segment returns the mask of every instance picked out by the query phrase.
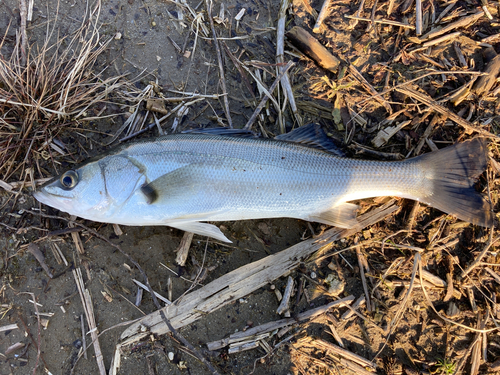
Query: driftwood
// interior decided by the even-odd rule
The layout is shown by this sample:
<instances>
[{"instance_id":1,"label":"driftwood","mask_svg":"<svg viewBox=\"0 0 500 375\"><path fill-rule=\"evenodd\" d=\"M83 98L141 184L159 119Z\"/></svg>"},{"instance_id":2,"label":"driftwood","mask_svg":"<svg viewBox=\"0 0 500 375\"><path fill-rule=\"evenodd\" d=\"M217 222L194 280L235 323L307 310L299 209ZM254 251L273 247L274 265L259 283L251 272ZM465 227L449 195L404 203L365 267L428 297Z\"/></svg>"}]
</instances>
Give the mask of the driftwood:
<instances>
[{"instance_id":1,"label":"driftwood","mask_svg":"<svg viewBox=\"0 0 500 375\"><path fill-rule=\"evenodd\" d=\"M170 331L160 316L160 310L164 313L174 328L180 328L189 324L212 312L245 296L260 288L294 269L300 264L301 260L321 249L325 251L331 247L333 241L352 235L367 226L375 223L396 211L399 207L392 201L385 205L358 217L358 223L355 227L348 229L332 228L316 239L309 239L278 253L241 267L227 274L197 290L186 295L175 303L146 316L126 329L121 336L123 345L131 344L150 334L164 334Z\"/></svg>"},{"instance_id":2,"label":"driftwood","mask_svg":"<svg viewBox=\"0 0 500 375\"><path fill-rule=\"evenodd\" d=\"M314 37L301 27L294 26L286 35L293 45L303 53L312 59L322 67L332 72L336 73L339 65L340 65L340 61L334 56Z\"/></svg>"}]
</instances>

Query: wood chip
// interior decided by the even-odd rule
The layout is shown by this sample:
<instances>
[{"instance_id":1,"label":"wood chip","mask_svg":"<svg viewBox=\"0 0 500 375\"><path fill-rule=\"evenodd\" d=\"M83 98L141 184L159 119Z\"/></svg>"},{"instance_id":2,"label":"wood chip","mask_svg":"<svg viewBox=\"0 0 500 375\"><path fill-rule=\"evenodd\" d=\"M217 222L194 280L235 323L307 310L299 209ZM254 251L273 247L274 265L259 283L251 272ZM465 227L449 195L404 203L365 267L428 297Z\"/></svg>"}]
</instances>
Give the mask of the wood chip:
<instances>
[{"instance_id":1,"label":"wood chip","mask_svg":"<svg viewBox=\"0 0 500 375\"><path fill-rule=\"evenodd\" d=\"M314 37L305 30L298 26L294 26L286 35L293 45L303 53L312 59L322 67L334 73L336 73L341 62L334 56Z\"/></svg>"},{"instance_id":2,"label":"wood chip","mask_svg":"<svg viewBox=\"0 0 500 375\"><path fill-rule=\"evenodd\" d=\"M183 266L185 265L194 234L194 233L189 232L185 232L182 238L179 246L176 251L177 253L175 261L178 265Z\"/></svg>"}]
</instances>

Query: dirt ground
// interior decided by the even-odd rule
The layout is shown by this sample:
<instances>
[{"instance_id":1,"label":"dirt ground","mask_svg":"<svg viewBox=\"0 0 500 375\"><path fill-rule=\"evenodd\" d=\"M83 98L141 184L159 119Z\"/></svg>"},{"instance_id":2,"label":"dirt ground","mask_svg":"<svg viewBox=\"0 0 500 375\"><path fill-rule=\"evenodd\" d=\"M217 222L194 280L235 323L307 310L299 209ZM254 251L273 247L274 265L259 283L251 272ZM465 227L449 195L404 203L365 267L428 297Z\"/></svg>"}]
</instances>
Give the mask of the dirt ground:
<instances>
[{"instance_id":1,"label":"dirt ground","mask_svg":"<svg viewBox=\"0 0 500 375\"><path fill-rule=\"evenodd\" d=\"M348 369L337 357L315 343L315 339L337 344L336 333L347 350L375 363L377 374L417 374L492 373L499 369L500 345L496 328L500 324L498 258L495 245L496 231L463 223L439 211L398 198L399 210L356 234L335 242L322 259L306 259L290 274L300 288L292 298L291 317L351 294L356 299L365 295L361 276L366 277L373 308L363 305L350 318L341 318L348 308L333 309L312 321L298 323L284 336L273 335L257 348L229 355L227 348L209 352L206 344L245 329L281 319L275 289L284 292L288 274L178 330L222 374L342 374L370 372L369 368ZM490 154L497 159L498 107L496 83L483 95L472 92L454 106L450 97L463 87L471 87L472 72L484 72L488 63L485 52L489 45L498 50L499 39L482 40L498 32L497 3L487 6L493 20L484 16L457 29L461 34L420 51L413 29L350 19L346 15L415 24L415 6L412 1L333 1L320 33L313 35L341 61L336 73L321 68L287 44L284 60L296 62L289 72L302 123L318 122L350 157L389 159L413 156L476 136L479 130L467 129L402 91L390 90L377 101L369 87L379 92L411 81L450 111L491 135ZM99 374L92 345L81 359L82 330L89 330L72 270L79 268L92 299L102 355L108 372L125 323L158 310L146 290L140 305L135 305L138 288L133 279L142 280L142 275L121 252L85 229L78 232L85 253L78 252L71 234L45 237L49 232L66 229L68 215L38 204L27 189L0 190L0 328L15 323L19 328L0 331L0 374L50 373L55 374ZM199 23L188 10L171 1L154 0L103 1L99 18L101 40L111 40L91 70L109 77L124 75L138 92L152 83L152 98L183 97L179 93L222 94L214 41L201 33L201 24L210 31L205 2L187 0ZM155 291L167 297L169 280L174 301L189 289L194 278L203 286L237 268L279 252L325 231L326 226L292 219L279 219L218 223L234 244L227 245L195 235L185 267L177 266L174 258L184 232L166 227L120 227L124 234L115 234L114 226L78 220L121 248L141 265ZM230 112L234 127L242 128L254 112L261 95L254 79L237 68L229 53L249 66L269 88L276 78L276 29L280 3L272 0L233 1L213 3L216 33L228 47L221 46ZM51 133L66 146L66 152L41 161L33 176L35 180L59 174L72 165L103 152L109 139L131 115L125 102L111 98L90 108L85 117L121 115L89 121L71 118ZM119 374L209 374L207 367L169 335L151 336L122 349ZM56 25L52 39L73 33L94 3L41 1L35 1L27 32L32 49L41 44L51 25ZM191 105L188 112L160 124L170 134L175 118L179 121L176 131L198 127L227 125L222 99L205 99ZM480 2L423 1L425 31L446 8L454 4L441 19L443 26L481 11ZM11 53L21 23L19 3L7 0L0 4L0 32L6 35L2 54ZM286 30L298 25L311 32L322 5L320 1L295 0L291 3L286 19ZM269 101L253 129L270 137L280 133L280 115ZM498 167L493 160L488 172L479 179L478 190L489 192L496 212ZM376 147L372 142L381 129L410 120L386 143ZM428 283L425 295L415 274L418 263L440 280ZM50 278L26 246L36 241L54 278ZM341 294L329 294L327 280L332 275L345 285ZM281 115L287 132L298 125L288 106ZM360 201L364 213L387 202L388 198ZM143 124L154 124L141 137L159 135L150 112ZM59 263L53 252L55 242L69 264ZM481 263L464 276L464 272L483 251ZM39 216L30 210L42 208L44 213L62 219ZM49 147L37 141L33 149L40 153ZM361 83L349 66L356 68L367 82ZM25 177L14 174L4 182L13 183ZM243 7L247 11L239 22L235 18ZM165 108L172 109L177 103L166 101ZM282 105L282 90L274 93ZM463 66L456 45L466 58ZM146 108L140 107L139 117L146 115ZM6 350L19 342L19 349Z\"/></svg>"}]
</instances>

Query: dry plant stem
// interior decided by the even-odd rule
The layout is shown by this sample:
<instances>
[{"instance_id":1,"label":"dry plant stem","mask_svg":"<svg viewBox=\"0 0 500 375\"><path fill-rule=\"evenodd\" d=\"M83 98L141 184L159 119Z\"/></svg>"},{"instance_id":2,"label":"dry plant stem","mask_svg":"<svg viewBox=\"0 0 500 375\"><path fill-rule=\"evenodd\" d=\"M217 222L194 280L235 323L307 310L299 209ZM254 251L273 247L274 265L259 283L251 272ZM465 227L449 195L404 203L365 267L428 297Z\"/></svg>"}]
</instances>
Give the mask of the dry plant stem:
<instances>
[{"instance_id":1,"label":"dry plant stem","mask_svg":"<svg viewBox=\"0 0 500 375\"><path fill-rule=\"evenodd\" d=\"M31 342L37 351L38 354L38 352L42 353L41 352L39 349L39 344L40 340L38 340L38 344L37 345L37 341L35 341L25 320L20 316L19 317L19 318L23 326L25 331L29 338L30 338ZM46 369L48 370L48 368L47 364L44 359L42 355L40 354L40 359L43 363ZM23 293L31 294L33 293L30 293L25 292ZM37 316L39 316L38 313Z\"/></svg>"},{"instance_id":2,"label":"dry plant stem","mask_svg":"<svg viewBox=\"0 0 500 375\"><path fill-rule=\"evenodd\" d=\"M407 28L412 30L415 29L415 26L395 21L383 19L377 19L371 20L373 19L363 17L347 15L344 15L345 18L358 20L368 22L372 22L380 24L386 24L399 27Z\"/></svg>"},{"instance_id":3,"label":"dry plant stem","mask_svg":"<svg viewBox=\"0 0 500 375\"><path fill-rule=\"evenodd\" d=\"M362 75L356 68L354 65L350 64L349 67L349 71L363 86L372 96L373 94L373 98L381 104L386 110L389 114L389 115L393 113L392 108L388 102L381 96L379 94L373 87Z\"/></svg>"},{"instance_id":4,"label":"dry plant stem","mask_svg":"<svg viewBox=\"0 0 500 375\"><path fill-rule=\"evenodd\" d=\"M164 304L170 305L172 302L166 298L162 296L158 293L154 291L153 291L155 296L164 302L166 303ZM147 286L135 279L133 279L131 280L141 288L149 292L150 292Z\"/></svg>"},{"instance_id":5,"label":"dry plant stem","mask_svg":"<svg viewBox=\"0 0 500 375\"><path fill-rule=\"evenodd\" d=\"M361 251L360 246L357 246L355 249L357 257L363 288L365 294L366 302L366 307L369 312L373 311L367 284L365 274L365 268L366 260L363 255ZM355 238L355 243L357 243L359 238Z\"/></svg>"},{"instance_id":6,"label":"dry plant stem","mask_svg":"<svg viewBox=\"0 0 500 375\"><path fill-rule=\"evenodd\" d=\"M332 0L324 0L322 7L318 16L315 24L313 28L313 32L315 33L319 33L321 29L322 24L328 13L329 7L331 3Z\"/></svg>"},{"instance_id":7,"label":"dry plant stem","mask_svg":"<svg viewBox=\"0 0 500 375\"><path fill-rule=\"evenodd\" d=\"M481 252L467 268L462 272L461 277L463 278L465 277L480 264L483 258L489 250L493 244L494 245L500 238L500 236L499 236L494 239L493 238L493 230L490 230L490 238L487 244L483 250Z\"/></svg>"},{"instance_id":8,"label":"dry plant stem","mask_svg":"<svg viewBox=\"0 0 500 375\"><path fill-rule=\"evenodd\" d=\"M276 59L278 66L278 70L280 73L285 69L283 65L284 63L284 40L285 34L286 12L290 4L290 0L281 0L281 4L277 24L277 36ZM288 74L285 73L281 81L281 85L286 94L286 98L288 99L293 114L299 125L302 125L302 120L298 112L293 91ZM282 134L286 132L283 119L280 117L280 130ZM326 4L329 0L325 0Z\"/></svg>"},{"instance_id":9,"label":"dry plant stem","mask_svg":"<svg viewBox=\"0 0 500 375\"><path fill-rule=\"evenodd\" d=\"M339 347L326 341L319 339L313 341L314 346L321 349L333 352L334 356L340 356L345 358L351 361L356 363L364 368L370 370L366 372L376 372L377 366L373 362L366 359L360 356L345 349Z\"/></svg>"},{"instance_id":10,"label":"dry plant stem","mask_svg":"<svg viewBox=\"0 0 500 375\"><path fill-rule=\"evenodd\" d=\"M334 308L340 308L351 304L354 299L353 295L330 303L304 312L299 314L294 318L287 318L262 324L243 331L237 332L232 334L227 338L207 343L207 348L210 350L217 350L222 348L235 342L248 340L257 335L274 331L278 329L304 321L310 320L327 312Z\"/></svg>"},{"instance_id":11,"label":"dry plant stem","mask_svg":"<svg viewBox=\"0 0 500 375\"><path fill-rule=\"evenodd\" d=\"M488 329L479 329L462 324L454 321L448 318L439 312L438 312L427 293L426 288L422 286L422 290L427 303L438 317L446 322L468 330L470 331L483 333L487 333L500 330L500 325L494 328ZM420 261L419 266L419 274L421 286L425 284L423 280L421 270L422 272L422 266Z\"/></svg>"},{"instance_id":12,"label":"dry plant stem","mask_svg":"<svg viewBox=\"0 0 500 375\"><path fill-rule=\"evenodd\" d=\"M223 107L228 123L229 128L233 128L230 112L225 79L223 63L222 62L222 57L214 25L212 14L212 0L205 0L206 8L211 28L214 44L216 51L217 58L219 66L220 82L222 88L223 94L223 101L224 105Z\"/></svg>"},{"instance_id":13,"label":"dry plant stem","mask_svg":"<svg viewBox=\"0 0 500 375\"><path fill-rule=\"evenodd\" d=\"M98 366L100 375L106 375L106 372L102 353L100 348L100 344L98 340L98 333L93 310L93 306L91 296L89 291L85 287L82 277L80 268L76 268L78 269L72 271L81 299L90 332Z\"/></svg>"},{"instance_id":14,"label":"dry plant stem","mask_svg":"<svg viewBox=\"0 0 500 375\"><path fill-rule=\"evenodd\" d=\"M419 36L422 34L422 0L416 0L416 28L415 26L416 31L416 35Z\"/></svg>"},{"instance_id":15,"label":"dry plant stem","mask_svg":"<svg viewBox=\"0 0 500 375\"><path fill-rule=\"evenodd\" d=\"M283 296L283 298L276 312L281 315L282 314L289 310L289 303L290 299L293 289L294 285L294 281L292 277L290 275L288 278L286 287Z\"/></svg>"},{"instance_id":16,"label":"dry plant stem","mask_svg":"<svg viewBox=\"0 0 500 375\"><path fill-rule=\"evenodd\" d=\"M441 105L426 94L420 92L413 89L408 86L401 86L396 88L396 92L397 91L410 97L428 106L433 110L439 113L447 116L448 118L464 128L465 130L477 133L490 138L500 140L500 137L495 135L492 133L483 129L477 127L448 109Z\"/></svg>"},{"instance_id":17,"label":"dry plant stem","mask_svg":"<svg viewBox=\"0 0 500 375\"><path fill-rule=\"evenodd\" d=\"M37 318L37 344L36 346L37 350L37 354L35 366L33 370L33 375L37 374L36 373L41 356L41 332L40 315L38 309L38 307L34 293L30 293L24 292L32 297L33 304L35 309L35 311ZM46 365L44 361L45 367ZM47 366L46 369L48 370Z\"/></svg>"},{"instance_id":18,"label":"dry plant stem","mask_svg":"<svg viewBox=\"0 0 500 375\"><path fill-rule=\"evenodd\" d=\"M13 323L15 324L11 324L3 326L0 327L0 332L10 331L15 329L19 329L19 325L18 327L17 323Z\"/></svg>"},{"instance_id":19,"label":"dry plant stem","mask_svg":"<svg viewBox=\"0 0 500 375\"><path fill-rule=\"evenodd\" d=\"M27 11L26 0L20 0L20 14L21 24L20 28L21 40L21 63L23 67L25 67L27 58L26 56L27 52L27 36L26 29L27 15Z\"/></svg>"},{"instance_id":20,"label":"dry plant stem","mask_svg":"<svg viewBox=\"0 0 500 375\"><path fill-rule=\"evenodd\" d=\"M391 205L385 205L358 217L359 223L351 229L343 229L335 228L328 231L316 239L309 239L271 256L241 267L198 289L188 294L176 303L161 310L150 314L124 331L121 337L125 344L131 344L151 333L162 334L167 333L169 328L163 323L159 312L167 313L175 327L179 328L191 323L220 308L247 295L257 289L266 285L289 271L294 269L300 264L300 260L308 257L317 251L331 248L333 241L354 234L366 226L371 225L396 211L398 207L392 203Z\"/></svg>"},{"instance_id":21,"label":"dry plant stem","mask_svg":"<svg viewBox=\"0 0 500 375\"><path fill-rule=\"evenodd\" d=\"M421 265L421 255L417 252L414 257L414 261L412 273L410 283L407 291L394 317L391 321L389 327L389 332L384 343L380 349L375 356L375 358L378 357L388 343L389 339L399 323L407 306L410 297L413 290L416 275L419 265ZM420 273L420 281L424 291L422 276Z\"/></svg>"},{"instance_id":22,"label":"dry plant stem","mask_svg":"<svg viewBox=\"0 0 500 375\"><path fill-rule=\"evenodd\" d=\"M253 124L264 107L266 103L269 98L267 95L265 95L246 124L243 129L246 130L250 130ZM280 73L276 79L271 86L269 90L270 95L271 95L273 91L274 91L281 80L286 73L294 64L291 60Z\"/></svg>"},{"instance_id":23,"label":"dry plant stem","mask_svg":"<svg viewBox=\"0 0 500 375\"><path fill-rule=\"evenodd\" d=\"M479 12L465 17L461 17L459 20L449 24L442 28L437 28L424 35L421 40L427 40L435 38L441 35L446 34L453 30L463 27L466 27L480 19L484 14L483 12Z\"/></svg>"}]
</instances>

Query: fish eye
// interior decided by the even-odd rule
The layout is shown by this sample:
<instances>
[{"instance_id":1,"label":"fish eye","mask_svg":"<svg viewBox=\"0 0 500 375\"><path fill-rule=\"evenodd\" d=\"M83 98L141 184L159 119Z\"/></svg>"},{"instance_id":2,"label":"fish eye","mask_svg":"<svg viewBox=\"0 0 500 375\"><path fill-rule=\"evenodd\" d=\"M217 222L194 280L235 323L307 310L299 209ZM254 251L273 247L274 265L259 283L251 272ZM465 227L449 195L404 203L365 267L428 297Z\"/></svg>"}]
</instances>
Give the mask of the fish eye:
<instances>
[{"instance_id":1,"label":"fish eye","mask_svg":"<svg viewBox=\"0 0 500 375\"><path fill-rule=\"evenodd\" d=\"M78 175L75 171L71 170L70 170L66 172L61 176L60 181L61 184L64 189L71 189L75 187L78 183L79 179Z\"/></svg>"}]
</instances>

